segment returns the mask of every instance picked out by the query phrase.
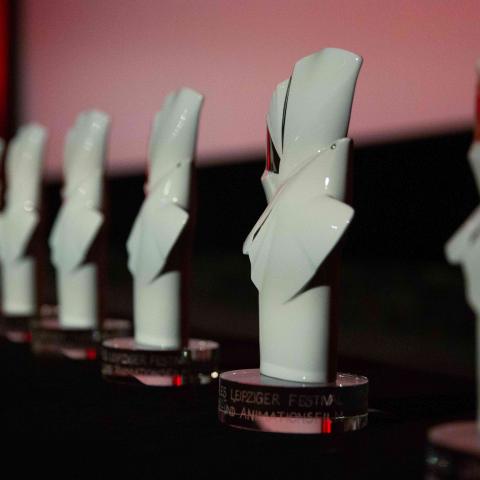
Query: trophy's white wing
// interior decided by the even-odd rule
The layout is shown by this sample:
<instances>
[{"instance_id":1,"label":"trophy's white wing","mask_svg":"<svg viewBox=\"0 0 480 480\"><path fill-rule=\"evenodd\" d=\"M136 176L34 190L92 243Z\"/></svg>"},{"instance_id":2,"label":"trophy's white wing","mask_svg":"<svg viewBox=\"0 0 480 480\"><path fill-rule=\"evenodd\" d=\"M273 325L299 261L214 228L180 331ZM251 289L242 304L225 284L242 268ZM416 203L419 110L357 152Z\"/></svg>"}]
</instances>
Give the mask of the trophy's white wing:
<instances>
[{"instance_id":1,"label":"trophy's white wing","mask_svg":"<svg viewBox=\"0 0 480 480\"><path fill-rule=\"evenodd\" d=\"M21 127L14 138L10 143L7 154L5 169L7 187L6 194L6 205L0 221L0 255L4 262L12 262L24 255L39 221L39 215L37 209L40 196L41 172L44 149L47 135L45 128L38 124L28 124Z\"/></svg>"},{"instance_id":2,"label":"trophy's white wing","mask_svg":"<svg viewBox=\"0 0 480 480\"><path fill-rule=\"evenodd\" d=\"M167 98L166 104L162 110L153 131L154 137L150 147L151 154L148 187L150 191L154 190L158 182L179 162L192 161L195 149L199 117L204 96L194 90L187 88L182 88Z\"/></svg>"},{"instance_id":3,"label":"trophy's white wing","mask_svg":"<svg viewBox=\"0 0 480 480\"><path fill-rule=\"evenodd\" d=\"M153 198L147 198L134 224L127 242L127 248L129 255L128 267L134 278L144 284L151 282L161 272L172 249L188 221L189 214L175 203L160 203Z\"/></svg>"},{"instance_id":4,"label":"trophy's white wing","mask_svg":"<svg viewBox=\"0 0 480 480\"><path fill-rule=\"evenodd\" d=\"M0 216L0 256L5 263L10 263L15 261L25 254L31 238L39 222L39 214L34 210L27 212L20 206L17 208L12 208L8 210Z\"/></svg>"},{"instance_id":5,"label":"trophy's white wing","mask_svg":"<svg viewBox=\"0 0 480 480\"><path fill-rule=\"evenodd\" d=\"M47 135L45 128L37 124L27 124L22 127L10 144L8 149L5 168L6 184L7 184L6 195L6 205L17 208L26 204L35 208L38 204L40 196L41 174L43 158Z\"/></svg>"},{"instance_id":6,"label":"trophy's white wing","mask_svg":"<svg viewBox=\"0 0 480 480\"><path fill-rule=\"evenodd\" d=\"M161 130L165 122L165 118L168 116L172 104L176 98L177 92L175 91L169 94L165 99L161 109L155 115L152 127L149 144L149 150L148 154L151 161L155 156L155 151L159 137L161 134Z\"/></svg>"},{"instance_id":7,"label":"trophy's white wing","mask_svg":"<svg viewBox=\"0 0 480 480\"><path fill-rule=\"evenodd\" d=\"M358 55L344 50L332 48L327 48L302 59L296 64L293 71L286 104L283 139L283 153L282 164L279 172L281 179L286 179L297 166L301 162L310 157L321 147L332 142L336 139L345 136L347 132L356 81L363 59Z\"/></svg>"},{"instance_id":8,"label":"trophy's white wing","mask_svg":"<svg viewBox=\"0 0 480 480\"><path fill-rule=\"evenodd\" d=\"M272 210L275 204L274 202L270 202L267 206L246 238L243 244L242 252L249 255L252 245L254 239L259 235L261 235L262 229Z\"/></svg>"},{"instance_id":9,"label":"trophy's white wing","mask_svg":"<svg viewBox=\"0 0 480 480\"><path fill-rule=\"evenodd\" d=\"M453 264L457 264L463 261L467 254L472 248L475 243L479 243L480 229L480 207L479 205L448 241L445 246L445 253L448 261Z\"/></svg>"},{"instance_id":10,"label":"trophy's white wing","mask_svg":"<svg viewBox=\"0 0 480 480\"><path fill-rule=\"evenodd\" d=\"M296 295L310 280L344 234L353 216L354 212L351 207L335 199L325 196L320 196L303 205L286 205L273 210L253 240L249 250L249 255L252 266L251 273L252 280L256 287L261 290L265 279L269 290L282 301L287 301Z\"/></svg>"},{"instance_id":11,"label":"trophy's white wing","mask_svg":"<svg viewBox=\"0 0 480 480\"><path fill-rule=\"evenodd\" d=\"M90 248L103 222L103 214L96 210L86 208L79 205L74 205L67 202L62 205L53 227L49 240L49 244L52 250L51 258L52 262L56 268L64 272L72 271L77 268L84 262Z\"/></svg>"},{"instance_id":12,"label":"trophy's white wing","mask_svg":"<svg viewBox=\"0 0 480 480\"><path fill-rule=\"evenodd\" d=\"M344 200L346 187L346 174L351 144L351 139L345 137L334 142L305 163L297 172L293 172L289 181L284 183L278 187L276 193L245 240L243 247L243 253L248 254L253 240L271 212L279 202L291 202L295 205L299 205L322 194L340 200Z\"/></svg>"},{"instance_id":13,"label":"trophy's white wing","mask_svg":"<svg viewBox=\"0 0 480 480\"><path fill-rule=\"evenodd\" d=\"M285 104L285 100L289 84L291 79L287 79L278 84L272 96L267 118L267 125L270 133L271 139L279 155L282 156L282 139L283 123Z\"/></svg>"},{"instance_id":14,"label":"trophy's white wing","mask_svg":"<svg viewBox=\"0 0 480 480\"><path fill-rule=\"evenodd\" d=\"M110 118L107 114L93 109L92 111L82 112L79 116L76 123L67 136L65 148L65 187L64 191L68 197L71 191L76 188L83 182L98 172L103 172L107 137L110 123ZM101 183L100 181L96 189L101 190Z\"/></svg>"},{"instance_id":15,"label":"trophy's white wing","mask_svg":"<svg viewBox=\"0 0 480 480\"><path fill-rule=\"evenodd\" d=\"M476 241L466 254L462 263L462 268L464 272L466 287L466 298L468 303L474 311L477 316L480 314L480 241Z\"/></svg>"}]
</instances>

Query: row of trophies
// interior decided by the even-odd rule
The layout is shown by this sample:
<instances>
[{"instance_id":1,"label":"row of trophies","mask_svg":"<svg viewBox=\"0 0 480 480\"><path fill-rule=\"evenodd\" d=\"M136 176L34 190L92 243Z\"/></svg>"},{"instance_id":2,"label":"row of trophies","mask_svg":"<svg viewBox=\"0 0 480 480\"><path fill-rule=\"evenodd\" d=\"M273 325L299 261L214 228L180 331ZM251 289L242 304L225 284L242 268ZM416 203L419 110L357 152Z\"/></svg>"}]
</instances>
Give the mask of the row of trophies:
<instances>
[{"instance_id":1,"label":"row of trophies","mask_svg":"<svg viewBox=\"0 0 480 480\"><path fill-rule=\"evenodd\" d=\"M41 178L42 160L47 134L43 127L33 124L22 127L7 148L5 172L5 203L0 219L0 254L2 277L2 328L8 339L30 341L36 354L61 354L71 358L94 358L101 343L102 374L108 379L152 386L173 386L208 383L219 377L219 419L233 427L280 432L311 433L333 433L357 430L368 424L368 379L359 375L336 372L336 298L340 242L355 213L349 203L349 165L353 143L346 137L355 87L363 58L345 50L327 48L297 61L290 77L275 88L267 116L266 168L261 179L268 205L245 240L243 251L251 260L251 278L259 293L260 369L218 373L218 343L188 338L187 272L190 267L193 229L191 194L197 132L203 96L185 87L167 96L153 123L148 152L149 164L144 201L127 241L128 267L133 277L133 337L129 336L129 323L105 318L100 293L106 244L104 229L106 214L103 187L109 116L96 110L81 113L65 140L63 201L49 237L52 262L56 271L58 307L41 309L37 278L42 240ZM477 243L480 209L476 211L447 246L449 260L462 263L469 281L467 291L471 305L478 311L480 307ZM480 180L480 133L477 127L476 139L470 155L476 176ZM474 427L476 448L480 444Z\"/></svg>"}]
</instances>

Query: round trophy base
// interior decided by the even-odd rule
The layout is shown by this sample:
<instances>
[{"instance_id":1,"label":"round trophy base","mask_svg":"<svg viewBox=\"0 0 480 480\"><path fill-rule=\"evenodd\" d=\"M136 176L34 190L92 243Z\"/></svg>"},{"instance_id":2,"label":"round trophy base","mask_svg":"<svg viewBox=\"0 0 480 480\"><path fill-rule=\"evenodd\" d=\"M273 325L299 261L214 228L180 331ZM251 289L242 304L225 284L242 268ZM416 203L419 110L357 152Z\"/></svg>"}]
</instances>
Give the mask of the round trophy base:
<instances>
[{"instance_id":1,"label":"round trophy base","mask_svg":"<svg viewBox=\"0 0 480 480\"><path fill-rule=\"evenodd\" d=\"M218 412L219 420L224 424L234 428L274 433L305 434L335 434L358 430L366 426L368 421L368 378L361 376L342 373L338 373L335 382L325 384L292 382L262 375L259 369L248 369L225 372L220 375Z\"/></svg>"},{"instance_id":2,"label":"round trophy base","mask_svg":"<svg viewBox=\"0 0 480 480\"><path fill-rule=\"evenodd\" d=\"M11 315L3 315L0 322L0 327L1 335L11 342L14 343L22 343L20 344L30 343L31 339L31 324L35 317L33 316Z\"/></svg>"},{"instance_id":3,"label":"round trophy base","mask_svg":"<svg viewBox=\"0 0 480 480\"><path fill-rule=\"evenodd\" d=\"M210 340L190 339L186 347L178 349L160 349L137 344L131 336L124 338L113 338L103 342L101 358L102 362L102 375L106 380L115 382L142 385L153 387L177 387L189 385L205 385L210 383L218 377L219 343Z\"/></svg>"},{"instance_id":4,"label":"round trophy base","mask_svg":"<svg viewBox=\"0 0 480 480\"><path fill-rule=\"evenodd\" d=\"M32 325L37 318L49 317L57 315L57 306L46 304L41 306L39 315L4 315L0 316L0 334L12 343L19 343L26 344L31 342L32 336L31 329L32 331Z\"/></svg>"},{"instance_id":5,"label":"round trophy base","mask_svg":"<svg viewBox=\"0 0 480 480\"><path fill-rule=\"evenodd\" d=\"M477 423L473 421L460 421L440 425L433 428L428 432L428 443L426 460L427 468L427 472L426 479L431 480L442 479L456 479L463 480L480 478L480 433L477 427Z\"/></svg>"},{"instance_id":6,"label":"round trophy base","mask_svg":"<svg viewBox=\"0 0 480 480\"><path fill-rule=\"evenodd\" d=\"M131 333L131 324L128 320L120 319L107 319L103 322L101 331L96 329L67 328L59 324L58 317L44 317L32 323L32 350L35 355L42 356L46 356L63 357L74 360L96 360L98 357L98 349L103 339L125 335Z\"/></svg>"}]
</instances>

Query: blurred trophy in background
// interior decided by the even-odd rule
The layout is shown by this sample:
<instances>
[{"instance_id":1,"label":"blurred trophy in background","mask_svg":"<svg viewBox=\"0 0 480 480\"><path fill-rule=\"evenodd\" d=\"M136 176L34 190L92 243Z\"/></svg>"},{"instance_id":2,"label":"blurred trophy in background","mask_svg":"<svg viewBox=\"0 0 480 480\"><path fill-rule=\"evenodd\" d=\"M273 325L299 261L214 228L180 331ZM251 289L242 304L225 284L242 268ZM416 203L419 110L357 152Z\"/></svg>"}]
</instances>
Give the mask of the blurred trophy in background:
<instances>
[{"instance_id":1,"label":"blurred trophy in background","mask_svg":"<svg viewBox=\"0 0 480 480\"><path fill-rule=\"evenodd\" d=\"M102 351L102 371L105 378L121 381L142 383L151 386L176 386L207 383L217 376L217 357L218 343L206 340L190 339L188 332L189 298L192 239L195 207L192 197L195 152L198 126L203 96L194 90L183 88L168 95L162 109L156 114L150 140L148 178L145 187L145 199L132 228L127 244L129 258L128 267L133 276L134 338L120 338L107 340Z\"/></svg>"},{"instance_id":2,"label":"blurred trophy in background","mask_svg":"<svg viewBox=\"0 0 480 480\"><path fill-rule=\"evenodd\" d=\"M37 124L28 124L21 127L8 146L5 163L4 207L0 217L0 242L2 318L4 334L11 340L17 342L30 342L30 323L38 316L41 300L40 283L42 254L41 222L42 218L42 167L47 135L46 128Z\"/></svg>"}]
</instances>

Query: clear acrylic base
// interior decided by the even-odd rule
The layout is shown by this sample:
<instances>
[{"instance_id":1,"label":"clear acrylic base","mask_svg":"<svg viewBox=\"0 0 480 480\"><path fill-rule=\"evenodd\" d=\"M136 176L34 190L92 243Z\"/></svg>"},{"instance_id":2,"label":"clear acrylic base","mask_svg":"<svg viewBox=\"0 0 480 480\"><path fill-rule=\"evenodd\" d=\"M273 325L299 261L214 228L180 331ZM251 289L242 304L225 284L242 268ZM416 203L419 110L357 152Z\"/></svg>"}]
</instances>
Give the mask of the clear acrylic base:
<instances>
[{"instance_id":1,"label":"clear acrylic base","mask_svg":"<svg viewBox=\"0 0 480 480\"><path fill-rule=\"evenodd\" d=\"M98 357L98 351L102 341L111 337L127 335L131 333L131 322L124 319L107 319L103 322L101 331L96 329L67 328L61 325L55 315L50 317L44 317L32 323L32 350L35 355L63 357L75 360L96 360Z\"/></svg>"},{"instance_id":2,"label":"clear acrylic base","mask_svg":"<svg viewBox=\"0 0 480 480\"><path fill-rule=\"evenodd\" d=\"M432 428L428 433L428 443L426 459L426 466L427 470L426 477L427 480L439 480L450 479L467 480L480 478L480 434L477 428L477 423L473 421L462 421L443 424Z\"/></svg>"},{"instance_id":3,"label":"clear acrylic base","mask_svg":"<svg viewBox=\"0 0 480 480\"><path fill-rule=\"evenodd\" d=\"M150 387L177 387L189 385L201 385L208 384L218 378L219 343L210 340L190 339L187 347L176 349L158 349L140 345L131 337L125 338L113 338L103 342L101 358L102 362L102 375L108 381L149 386Z\"/></svg>"},{"instance_id":4,"label":"clear acrylic base","mask_svg":"<svg viewBox=\"0 0 480 480\"><path fill-rule=\"evenodd\" d=\"M32 329L32 325L38 317L37 315L11 315L5 314L0 317L0 335L1 335L11 342L16 343L30 343L32 338L31 329ZM57 307L53 305L42 305L40 308L40 317L57 316Z\"/></svg>"},{"instance_id":5,"label":"clear acrylic base","mask_svg":"<svg viewBox=\"0 0 480 480\"><path fill-rule=\"evenodd\" d=\"M219 420L224 424L236 428L275 433L304 434L335 434L358 430L366 426L368 422L368 378L361 376L338 372L336 382L324 384L312 384L288 381L265 376L261 374L259 369L249 369L225 372L220 375L218 411Z\"/></svg>"},{"instance_id":6,"label":"clear acrylic base","mask_svg":"<svg viewBox=\"0 0 480 480\"><path fill-rule=\"evenodd\" d=\"M31 324L35 317L30 316L12 315L3 315L0 321L0 331L1 335L11 342L16 343L30 343L31 339Z\"/></svg>"}]
</instances>

